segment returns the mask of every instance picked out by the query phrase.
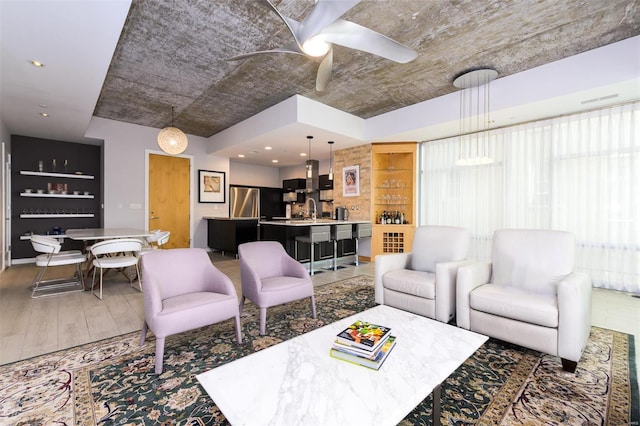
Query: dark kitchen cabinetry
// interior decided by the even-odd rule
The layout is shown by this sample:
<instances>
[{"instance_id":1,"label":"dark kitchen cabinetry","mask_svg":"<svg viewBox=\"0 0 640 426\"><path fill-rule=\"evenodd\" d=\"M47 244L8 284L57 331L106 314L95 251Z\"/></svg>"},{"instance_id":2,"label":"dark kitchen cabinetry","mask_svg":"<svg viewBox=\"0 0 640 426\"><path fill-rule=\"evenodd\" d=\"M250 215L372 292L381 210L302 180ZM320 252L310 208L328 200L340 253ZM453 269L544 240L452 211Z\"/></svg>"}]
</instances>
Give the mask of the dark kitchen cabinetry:
<instances>
[{"instance_id":1,"label":"dark kitchen cabinetry","mask_svg":"<svg viewBox=\"0 0 640 426\"><path fill-rule=\"evenodd\" d=\"M258 219L235 219L221 218L219 219L208 219L208 236L207 243L210 248L218 251L232 253L237 253L238 245L248 242L257 241L258 237Z\"/></svg>"},{"instance_id":2,"label":"dark kitchen cabinetry","mask_svg":"<svg viewBox=\"0 0 640 426\"><path fill-rule=\"evenodd\" d=\"M324 174L319 176L319 190L326 190L333 189L333 180L330 180L328 174Z\"/></svg>"},{"instance_id":3,"label":"dark kitchen cabinetry","mask_svg":"<svg viewBox=\"0 0 640 426\"><path fill-rule=\"evenodd\" d=\"M295 179L289 179L283 180L283 191L286 192L294 192L298 190L305 190L306 188L306 180L302 178L297 178Z\"/></svg>"},{"instance_id":4,"label":"dark kitchen cabinetry","mask_svg":"<svg viewBox=\"0 0 640 426\"><path fill-rule=\"evenodd\" d=\"M270 219L274 217L281 217L285 215L285 210L283 202L283 190L279 188L272 188L260 187L260 214L261 218Z\"/></svg>"},{"instance_id":5,"label":"dark kitchen cabinetry","mask_svg":"<svg viewBox=\"0 0 640 426\"><path fill-rule=\"evenodd\" d=\"M63 234L68 228L98 228L102 226L101 185L102 167L102 150L100 146L67 142L13 135L11 140L12 144L12 166L11 187L12 207L11 236L11 251L13 259L32 258L35 254L29 240L28 234ZM63 250L83 248L81 243L66 239L63 243Z\"/></svg>"}]
</instances>

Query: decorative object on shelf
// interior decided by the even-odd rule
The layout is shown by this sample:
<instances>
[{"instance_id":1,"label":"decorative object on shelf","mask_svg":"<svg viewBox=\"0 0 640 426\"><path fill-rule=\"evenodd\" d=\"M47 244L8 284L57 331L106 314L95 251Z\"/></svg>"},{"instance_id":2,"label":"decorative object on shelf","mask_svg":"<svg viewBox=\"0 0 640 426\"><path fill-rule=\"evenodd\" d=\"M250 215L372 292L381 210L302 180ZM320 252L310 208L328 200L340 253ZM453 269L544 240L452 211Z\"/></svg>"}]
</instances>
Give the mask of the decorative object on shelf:
<instances>
[{"instance_id":1,"label":"decorative object on shelf","mask_svg":"<svg viewBox=\"0 0 640 426\"><path fill-rule=\"evenodd\" d=\"M333 181L334 177L333 164L333 158L332 147L334 143L334 141L328 141L328 142L330 149L330 159L329 157L330 163L329 174L328 179L331 181Z\"/></svg>"},{"instance_id":2,"label":"decorative object on shelf","mask_svg":"<svg viewBox=\"0 0 640 426\"><path fill-rule=\"evenodd\" d=\"M199 190L199 203L226 203L225 195L226 191L225 172L204 170L198 170L199 176L198 186Z\"/></svg>"},{"instance_id":3,"label":"decorative object on shelf","mask_svg":"<svg viewBox=\"0 0 640 426\"><path fill-rule=\"evenodd\" d=\"M354 196L359 196L360 194L359 169L359 165L343 167L343 196L347 197Z\"/></svg>"},{"instance_id":4,"label":"decorative object on shelf","mask_svg":"<svg viewBox=\"0 0 640 426\"><path fill-rule=\"evenodd\" d=\"M489 155L489 132L490 119L489 115L490 107L490 82L497 78L498 73L495 69L478 69L464 73L456 77L453 82L454 87L462 89L460 93L460 152L456 165L467 166L490 164L494 161Z\"/></svg>"},{"instance_id":5,"label":"decorative object on shelf","mask_svg":"<svg viewBox=\"0 0 640 426\"><path fill-rule=\"evenodd\" d=\"M43 172L44 170L44 165L42 160L41 159L38 163L38 170L39 172Z\"/></svg>"},{"instance_id":6,"label":"decorative object on shelf","mask_svg":"<svg viewBox=\"0 0 640 426\"><path fill-rule=\"evenodd\" d=\"M53 159L52 162L52 172L57 172L57 166L56 159Z\"/></svg>"},{"instance_id":7,"label":"decorative object on shelf","mask_svg":"<svg viewBox=\"0 0 640 426\"><path fill-rule=\"evenodd\" d=\"M68 189L68 185L64 183L47 183L47 189L50 194L60 193L61 194L66 194Z\"/></svg>"},{"instance_id":8,"label":"decorative object on shelf","mask_svg":"<svg viewBox=\"0 0 640 426\"><path fill-rule=\"evenodd\" d=\"M159 133L157 138L159 147L167 154L176 155L183 153L186 149L188 145L188 140L185 134L179 129L174 126L174 112L175 106L171 106L172 115L171 126L163 128Z\"/></svg>"}]
</instances>

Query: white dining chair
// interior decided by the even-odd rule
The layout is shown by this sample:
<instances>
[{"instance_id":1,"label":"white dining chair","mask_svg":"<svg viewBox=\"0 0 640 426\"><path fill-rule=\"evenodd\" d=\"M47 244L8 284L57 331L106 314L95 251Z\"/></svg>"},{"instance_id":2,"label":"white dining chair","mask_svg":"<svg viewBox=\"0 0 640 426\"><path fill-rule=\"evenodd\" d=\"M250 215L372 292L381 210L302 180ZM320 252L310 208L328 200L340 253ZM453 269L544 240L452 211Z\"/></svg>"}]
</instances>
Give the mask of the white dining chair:
<instances>
[{"instance_id":1,"label":"white dining chair","mask_svg":"<svg viewBox=\"0 0 640 426\"><path fill-rule=\"evenodd\" d=\"M86 255L77 250L69 251L61 251L61 242L54 238L47 236L31 235L31 243L34 250L41 254L36 257L36 264L39 268L32 284L32 293L31 297L35 298L73 292L84 291L84 286L83 275L81 266L86 260ZM75 274L71 277L46 280L43 279L48 267L75 265L76 269ZM63 292L57 290L66 288Z\"/></svg>"},{"instance_id":2,"label":"white dining chair","mask_svg":"<svg viewBox=\"0 0 640 426\"><path fill-rule=\"evenodd\" d=\"M135 267L139 290L142 291L142 286L138 264L140 255L142 248L142 243L139 239L131 238L121 238L102 241L95 244L90 247L90 251L93 257L93 264L94 268L92 282L92 294L96 295L99 299L102 299L103 289L103 279L104 269L119 269ZM95 294L95 279L96 269L100 270L99 296ZM127 274L130 284L133 288L133 280L131 274Z\"/></svg>"},{"instance_id":3,"label":"white dining chair","mask_svg":"<svg viewBox=\"0 0 640 426\"><path fill-rule=\"evenodd\" d=\"M165 231L158 230L154 231L150 231L153 233L148 237L146 239L147 245L143 247L140 254L143 255L152 251L159 249L169 241L170 231Z\"/></svg>"}]
</instances>

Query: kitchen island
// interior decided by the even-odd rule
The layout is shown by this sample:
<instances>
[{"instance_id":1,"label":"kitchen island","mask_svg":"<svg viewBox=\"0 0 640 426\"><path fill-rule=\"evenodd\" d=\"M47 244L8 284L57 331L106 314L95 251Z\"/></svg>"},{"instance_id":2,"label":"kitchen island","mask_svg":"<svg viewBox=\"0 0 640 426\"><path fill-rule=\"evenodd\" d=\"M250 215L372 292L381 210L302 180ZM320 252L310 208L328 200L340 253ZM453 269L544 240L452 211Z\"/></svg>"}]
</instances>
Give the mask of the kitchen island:
<instances>
[{"instance_id":1,"label":"kitchen island","mask_svg":"<svg viewBox=\"0 0 640 426\"><path fill-rule=\"evenodd\" d=\"M308 237L313 229L320 226L328 226L333 232L340 224L340 229L344 229L346 225L351 226L351 237L337 240L337 252L338 264L342 258L350 257L355 260L357 245L355 237L358 226L364 230L368 229L370 237L371 222L364 220L350 220L346 221L322 218L317 220L305 219L275 220L268 221L260 220L259 225L260 240L279 241L283 246L288 254L300 262L309 262L311 253L309 244L299 243L296 251L296 237ZM324 241L317 244L314 253L314 263L320 267L329 266L334 256L334 246L333 241Z\"/></svg>"},{"instance_id":2,"label":"kitchen island","mask_svg":"<svg viewBox=\"0 0 640 426\"><path fill-rule=\"evenodd\" d=\"M226 253L233 253L237 255L237 249L238 245L246 242L256 241L258 238L258 218L234 218L212 217L204 217L207 221L207 244L211 249L220 251L223 255Z\"/></svg>"}]
</instances>

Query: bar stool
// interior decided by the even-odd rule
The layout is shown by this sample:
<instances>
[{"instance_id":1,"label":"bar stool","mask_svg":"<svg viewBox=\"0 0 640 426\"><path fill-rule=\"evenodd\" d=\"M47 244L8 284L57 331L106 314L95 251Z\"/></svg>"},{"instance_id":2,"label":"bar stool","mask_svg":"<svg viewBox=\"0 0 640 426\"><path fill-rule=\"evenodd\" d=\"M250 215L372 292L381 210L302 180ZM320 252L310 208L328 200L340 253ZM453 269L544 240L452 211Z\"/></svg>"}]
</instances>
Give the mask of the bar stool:
<instances>
[{"instance_id":1,"label":"bar stool","mask_svg":"<svg viewBox=\"0 0 640 426\"><path fill-rule=\"evenodd\" d=\"M333 253L332 268L334 272L339 268L343 268L342 266L338 267L337 263L338 245L338 241L341 240L352 239L352 224L338 224L332 226L331 234L331 238L333 242Z\"/></svg>"},{"instance_id":2,"label":"bar stool","mask_svg":"<svg viewBox=\"0 0 640 426\"><path fill-rule=\"evenodd\" d=\"M331 227L327 225L320 226L309 226L309 235L295 236L295 246L294 248L295 258L298 259L298 243L305 243L310 245L310 275L314 275L314 245L320 243L330 241L331 233Z\"/></svg>"},{"instance_id":3,"label":"bar stool","mask_svg":"<svg viewBox=\"0 0 640 426\"><path fill-rule=\"evenodd\" d=\"M372 223L359 223L354 225L353 230L353 237L355 240L355 258L354 265L359 267L359 239L370 239L372 235Z\"/></svg>"}]
</instances>

